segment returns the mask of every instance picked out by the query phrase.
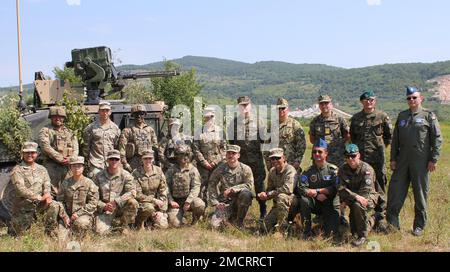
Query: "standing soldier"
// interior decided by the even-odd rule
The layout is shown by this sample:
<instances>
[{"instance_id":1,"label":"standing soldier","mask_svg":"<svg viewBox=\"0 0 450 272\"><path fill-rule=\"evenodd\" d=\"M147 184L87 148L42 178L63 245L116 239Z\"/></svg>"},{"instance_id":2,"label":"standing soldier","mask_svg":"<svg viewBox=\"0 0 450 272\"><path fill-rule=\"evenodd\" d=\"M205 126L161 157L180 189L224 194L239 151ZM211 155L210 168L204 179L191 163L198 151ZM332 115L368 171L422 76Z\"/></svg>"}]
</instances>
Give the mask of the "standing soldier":
<instances>
[{"instance_id":1,"label":"standing soldier","mask_svg":"<svg viewBox=\"0 0 450 272\"><path fill-rule=\"evenodd\" d=\"M244 219L252 202L253 194L253 175L249 166L239 162L240 153L240 147L236 145L228 145L226 149L226 162L218 166L211 175L210 182L208 187L209 201L210 205L215 208L215 212L211 220L211 224L214 229L218 228L226 221L230 221L235 222L238 227L243 227L244 223Z\"/></svg>"},{"instance_id":2,"label":"standing soldier","mask_svg":"<svg viewBox=\"0 0 450 272\"><path fill-rule=\"evenodd\" d=\"M84 157L88 159L89 171L89 177L93 178L94 176L105 168L107 160L107 155L109 151L114 150L118 143L120 134L120 130L116 124L110 120L111 112L111 106L109 102L100 102L99 107L99 119L86 127L83 136L84 140L83 153Z\"/></svg>"},{"instance_id":3,"label":"standing soldier","mask_svg":"<svg viewBox=\"0 0 450 272\"><path fill-rule=\"evenodd\" d=\"M111 229L127 233L129 225L134 223L139 204L135 199L136 193L136 187L133 176L121 167L120 158L120 152L117 150L112 150L108 152L107 157L108 166L94 177L94 182L99 188L99 199L97 207L97 214L95 226L95 231L100 234L107 234Z\"/></svg>"},{"instance_id":4,"label":"standing soldier","mask_svg":"<svg viewBox=\"0 0 450 272\"><path fill-rule=\"evenodd\" d=\"M136 199L139 203L139 208L136 220L136 225L138 229L144 229L146 221L150 220L156 228L164 229L168 227L167 215L166 213L168 204L167 193L167 185L165 176L161 168L153 164L154 156L154 150L149 149L142 152L142 166L133 171L133 175L136 182L136 186L137 194Z\"/></svg>"},{"instance_id":5,"label":"standing soldier","mask_svg":"<svg viewBox=\"0 0 450 272\"><path fill-rule=\"evenodd\" d=\"M328 156L327 161L339 167L344 163L344 154L345 144L350 138L349 130L350 130L346 120L342 117L338 116L332 111L333 107L332 100L329 95L320 95L318 98L319 107L321 114L313 119L310 124L309 136L311 144L313 144L320 138L325 139L328 145ZM348 221L346 219L344 210L341 210L340 215L340 223L343 225L348 225Z\"/></svg>"},{"instance_id":6,"label":"standing soldier","mask_svg":"<svg viewBox=\"0 0 450 272\"><path fill-rule=\"evenodd\" d=\"M399 113L394 131L391 149L391 168L393 172L389 186L388 192L387 211L387 221L395 228L400 229L399 214L407 195L410 181L412 185L415 204L415 216L413 226L413 235L418 236L423 235L423 231L426 224L427 214L426 215L427 198L427 194L429 190L429 172L434 172L440 153L441 145L443 140L438 121L434 113L429 110L422 108L423 97L416 87L408 87L406 92L409 109Z\"/></svg>"},{"instance_id":7,"label":"standing soldier","mask_svg":"<svg viewBox=\"0 0 450 272\"><path fill-rule=\"evenodd\" d=\"M52 188L52 193L56 197L57 192L59 185L66 177L69 170L68 165L71 157L77 157L79 152L78 141L72 131L64 126L64 122L66 115L64 107L55 107L50 107L49 113L49 117L51 120L51 125L45 127L40 130L38 138L43 154L43 165L47 170L50 177Z\"/></svg>"},{"instance_id":8,"label":"standing soldier","mask_svg":"<svg viewBox=\"0 0 450 272\"><path fill-rule=\"evenodd\" d=\"M132 106L131 111L134 121L134 125L129 128L123 129L119 139L119 150L121 154L121 161L123 166L127 171L131 172L136 169L141 165L141 158L144 151L153 148L157 148L157 138L153 128L145 123L146 110L144 105L139 104Z\"/></svg>"},{"instance_id":9,"label":"standing soldier","mask_svg":"<svg viewBox=\"0 0 450 272\"><path fill-rule=\"evenodd\" d=\"M176 148L175 153L177 159L177 163L173 165L166 173L166 177L168 188L169 209L168 211L169 223L171 226L178 227L182 225L185 212L192 211L192 215L193 219L191 224L194 225L204 213L206 207L204 201L198 197L200 190L200 175L197 169L189 161L189 154L186 146L181 145Z\"/></svg>"},{"instance_id":10,"label":"standing soldier","mask_svg":"<svg viewBox=\"0 0 450 272\"><path fill-rule=\"evenodd\" d=\"M376 176L373 168L367 163L360 160L360 155L358 147L354 144L348 144L345 150L346 163L338 169L338 175L339 181L338 190L339 196L343 207L349 206L350 210L350 225L352 234L358 236L352 242L353 245L358 247L362 245L366 242L368 234L373 224L372 218L370 217L369 213L374 207L378 198L375 188Z\"/></svg>"},{"instance_id":11,"label":"standing soldier","mask_svg":"<svg viewBox=\"0 0 450 272\"><path fill-rule=\"evenodd\" d=\"M314 144L312 151L313 165L303 172L299 179L297 184L299 205L294 206L300 206L300 211L304 228L303 238L308 239L312 234L311 229L312 225L311 216L311 212L323 216L325 235L329 236L332 232L335 238L338 233L339 207L339 198L337 195L337 173L338 167L326 161L328 154L326 140L320 139Z\"/></svg>"},{"instance_id":12,"label":"standing soldier","mask_svg":"<svg viewBox=\"0 0 450 272\"><path fill-rule=\"evenodd\" d=\"M63 204L68 215L68 219L65 223L66 226L70 226L74 232L83 236L87 231L92 230L94 221L94 214L97 208L99 196L98 188L91 179L88 178L83 175L84 167L84 157L70 158L70 164L71 176L63 181L60 186L60 190L58 192L57 200Z\"/></svg>"},{"instance_id":13,"label":"standing soldier","mask_svg":"<svg viewBox=\"0 0 450 272\"><path fill-rule=\"evenodd\" d=\"M234 118L227 131L230 144L236 145L240 146L240 161L248 166L252 169L254 180L254 186L256 194L264 191L264 182L266 178L266 170L264 166L264 160L260 145L264 142L260 135L260 131L265 131L265 129L256 116L253 116L251 106L252 106L250 98L248 96L244 96L237 99L239 113L238 116ZM258 198L258 200L260 211L260 219L262 220L266 215L267 211L266 202Z\"/></svg>"},{"instance_id":14,"label":"standing soldier","mask_svg":"<svg viewBox=\"0 0 450 272\"><path fill-rule=\"evenodd\" d=\"M189 162L192 158L192 151L190 139L182 133L180 133L181 124L181 120L177 118L170 118L168 126L168 134L163 138L159 144L158 152L160 156L161 165L164 172L168 170L172 165L177 163L176 160L175 151L177 147L182 146L186 147L188 152Z\"/></svg>"},{"instance_id":15,"label":"standing soldier","mask_svg":"<svg viewBox=\"0 0 450 272\"><path fill-rule=\"evenodd\" d=\"M270 157L273 166L269 173L268 183L266 191L260 192L257 197L262 201L266 201L273 198L273 206L268 215L264 218L263 225L263 233L271 232L274 228L276 232L283 234L287 226L287 219L292 202L293 202L294 194L293 194L296 171L294 167L286 163L286 159L281 148L274 148L270 150Z\"/></svg>"},{"instance_id":16,"label":"standing soldier","mask_svg":"<svg viewBox=\"0 0 450 272\"><path fill-rule=\"evenodd\" d=\"M384 218L386 206L385 189L387 182L385 159L385 148L389 146L392 138L392 126L388 115L384 112L375 109L376 99L374 92L370 90L363 93L360 97L360 101L363 106L363 110L355 114L351 119L350 131L352 143L358 146L362 161L370 164L374 169L376 176L375 188L379 196L375 210L375 226L381 229L383 226L379 225Z\"/></svg>"},{"instance_id":17,"label":"standing soldier","mask_svg":"<svg viewBox=\"0 0 450 272\"><path fill-rule=\"evenodd\" d=\"M202 183L201 184L200 195L203 200L207 202L208 181L211 174L216 167L222 162L225 157L225 150L226 142L223 138L223 132L219 126L215 124L215 112L214 108L205 108L203 114L205 123L199 136L199 140L195 140L193 144L193 151L201 178Z\"/></svg>"},{"instance_id":18,"label":"standing soldier","mask_svg":"<svg viewBox=\"0 0 450 272\"><path fill-rule=\"evenodd\" d=\"M16 235L20 235L26 230L30 228L36 217L36 213L44 214L45 232L50 235L54 235L58 225L58 215L61 219L67 217L61 204L53 200L50 194L51 188L51 184L49 176L45 168L35 162L38 155L37 150L38 144L33 142L25 142L22 151L22 156L23 162L13 168L11 175L11 183L15 192L12 202L11 223L9 233Z\"/></svg>"},{"instance_id":19,"label":"standing soldier","mask_svg":"<svg viewBox=\"0 0 450 272\"><path fill-rule=\"evenodd\" d=\"M291 117L289 117L289 108L288 101L282 97L277 100L277 105L279 116L279 143L278 147L283 149L288 164L292 165L297 171L301 172L300 165L306 149L306 144L305 135L303 129L301 125L298 121ZM270 160L266 160L266 166L270 171Z\"/></svg>"}]
</instances>

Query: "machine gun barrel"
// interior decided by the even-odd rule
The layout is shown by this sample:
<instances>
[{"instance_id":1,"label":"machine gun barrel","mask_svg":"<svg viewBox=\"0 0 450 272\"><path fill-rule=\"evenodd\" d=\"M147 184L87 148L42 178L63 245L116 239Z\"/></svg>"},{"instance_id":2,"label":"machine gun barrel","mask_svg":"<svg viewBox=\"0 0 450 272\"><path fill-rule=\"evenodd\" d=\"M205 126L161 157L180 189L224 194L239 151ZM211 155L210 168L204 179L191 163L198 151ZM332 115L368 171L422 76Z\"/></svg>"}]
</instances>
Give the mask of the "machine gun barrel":
<instances>
[{"instance_id":1,"label":"machine gun barrel","mask_svg":"<svg viewBox=\"0 0 450 272\"><path fill-rule=\"evenodd\" d=\"M149 72L129 73L123 73L119 72L118 77L120 79L136 79L145 78L164 77L169 77L176 76L180 75L180 72L176 70L172 70L174 71L161 71Z\"/></svg>"}]
</instances>

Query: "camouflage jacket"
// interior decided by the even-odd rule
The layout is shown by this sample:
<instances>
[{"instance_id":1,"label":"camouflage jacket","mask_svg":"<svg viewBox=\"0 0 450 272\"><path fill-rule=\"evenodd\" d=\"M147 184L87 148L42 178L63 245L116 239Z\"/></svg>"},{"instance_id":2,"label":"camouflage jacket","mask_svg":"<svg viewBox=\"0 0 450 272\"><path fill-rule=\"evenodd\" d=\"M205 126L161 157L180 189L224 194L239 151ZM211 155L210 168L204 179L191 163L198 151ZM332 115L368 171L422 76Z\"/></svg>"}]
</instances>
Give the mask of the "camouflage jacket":
<instances>
[{"instance_id":1,"label":"camouflage jacket","mask_svg":"<svg viewBox=\"0 0 450 272\"><path fill-rule=\"evenodd\" d=\"M128 155L126 151L127 144L134 146L134 150L133 154L129 158L136 156L139 158L142 156L143 151L150 149L154 147L157 148L157 139L156 134L151 126L144 124L142 128L140 128L135 125L129 128L125 128L120 135L118 149L120 151L122 162L126 161Z\"/></svg>"},{"instance_id":2,"label":"camouflage jacket","mask_svg":"<svg viewBox=\"0 0 450 272\"><path fill-rule=\"evenodd\" d=\"M34 165L34 169L23 162L21 164L14 167L11 173L11 183L15 191L15 196L13 200L13 206L19 207L39 201L43 195L50 192L51 185L49 176L47 170L42 166L36 163Z\"/></svg>"},{"instance_id":3,"label":"camouflage jacket","mask_svg":"<svg viewBox=\"0 0 450 272\"><path fill-rule=\"evenodd\" d=\"M84 132L83 136L84 140L83 153L86 158L88 158L89 163L99 169L104 169L106 165L106 157L108 152L115 149L117 146L120 134L120 130L114 122L110 121L106 125L101 125L99 121L96 121L87 126Z\"/></svg>"},{"instance_id":4,"label":"camouflage jacket","mask_svg":"<svg viewBox=\"0 0 450 272\"><path fill-rule=\"evenodd\" d=\"M294 167L286 163L284 167L281 172L278 172L275 167L271 167L269 174L267 187L266 192L269 199L271 199L277 196L282 193L289 195L293 194L295 181L296 171Z\"/></svg>"},{"instance_id":5,"label":"camouflage jacket","mask_svg":"<svg viewBox=\"0 0 450 272\"><path fill-rule=\"evenodd\" d=\"M93 215L97 208L99 197L99 192L98 188L91 179L83 176L79 181L75 181L72 177L64 180L60 185L57 197L58 201L64 204L65 209L69 216L76 214L79 216L86 215Z\"/></svg>"},{"instance_id":6,"label":"camouflage jacket","mask_svg":"<svg viewBox=\"0 0 450 272\"><path fill-rule=\"evenodd\" d=\"M227 131L229 142L230 144L237 145L241 147L240 154L240 161L248 165L252 165L256 162L257 163L264 164L262 151L261 144L265 142L265 136L261 135L260 131L266 131L266 129L260 120L255 118L254 116L249 116L240 121L241 117L235 117L228 127Z\"/></svg>"},{"instance_id":7,"label":"camouflage jacket","mask_svg":"<svg viewBox=\"0 0 450 272\"><path fill-rule=\"evenodd\" d=\"M209 180L208 193L208 198L210 206L214 206L220 203L226 203L228 199L223 196L224 191L228 189L232 188L235 193L239 192L244 189L248 189L252 193L254 192L253 185L254 181L252 172L250 167L240 162L236 168L232 169L229 167L227 163L222 163L213 171Z\"/></svg>"},{"instance_id":8,"label":"camouflage jacket","mask_svg":"<svg viewBox=\"0 0 450 272\"><path fill-rule=\"evenodd\" d=\"M338 171L338 191L340 198L341 202L355 201L356 195L360 195L370 201L372 206L377 200L378 196L375 190L375 185L376 179L374 170L368 163L361 161L359 165L356 170L351 169L347 163L340 167Z\"/></svg>"},{"instance_id":9,"label":"camouflage jacket","mask_svg":"<svg viewBox=\"0 0 450 272\"><path fill-rule=\"evenodd\" d=\"M225 157L225 153L226 142L223 138L222 131L219 126L215 125L211 127L204 127L202 133L199 134L199 140L194 140L193 145L193 150L194 156L197 161L201 166L205 166L205 162L214 162L217 166Z\"/></svg>"},{"instance_id":10,"label":"camouflage jacket","mask_svg":"<svg viewBox=\"0 0 450 272\"><path fill-rule=\"evenodd\" d=\"M58 131L54 129L52 125L49 126L42 128L39 133L38 140L40 146L43 154L44 163L48 161L54 161L61 164L65 157L66 158L74 157L78 156L79 151L78 140L69 128L63 127Z\"/></svg>"},{"instance_id":11,"label":"camouflage jacket","mask_svg":"<svg viewBox=\"0 0 450 272\"><path fill-rule=\"evenodd\" d=\"M296 162L301 163L304 154L306 149L306 144L305 135L302 127L300 123L296 120L290 117L288 117L285 121L279 124L279 147L283 149L288 163L292 164L292 163Z\"/></svg>"},{"instance_id":12,"label":"camouflage jacket","mask_svg":"<svg viewBox=\"0 0 450 272\"><path fill-rule=\"evenodd\" d=\"M119 207L123 207L124 204L130 199L136 197L136 185L133 177L130 173L123 169L120 169L119 172L114 175L109 174L106 168L97 174L93 179L94 183L98 186L99 190L99 199L97 207L97 211L103 214L103 210L107 203L115 201Z\"/></svg>"},{"instance_id":13,"label":"camouflage jacket","mask_svg":"<svg viewBox=\"0 0 450 272\"><path fill-rule=\"evenodd\" d=\"M306 189L320 189L324 188L328 189L331 194L327 196L330 200L336 195L337 191L337 175L338 167L330 163L326 163L321 169L314 164L307 169L307 170L302 172L302 175L298 177L297 185L298 191L297 193L303 196L306 196Z\"/></svg>"},{"instance_id":14,"label":"camouflage jacket","mask_svg":"<svg viewBox=\"0 0 450 272\"><path fill-rule=\"evenodd\" d=\"M146 202L154 204L156 199L163 201L165 204L161 210L165 211L167 208L168 199L167 196L167 185L165 176L163 172L160 167L153 165L153 171L150 175L146 173L143 167L134 170L132 174L135 180L136 184L136 192L137 190L136 200L140 203L144 203Z\"/></svg>"},{"instance_id":15,"label":"camouflage jacket","mask_svg":"<svg viewBox=\"0 0 450 272\"><path fill-rule=\"evenodd\" d=\"M174 164L166 173L166 178L168 189L168 197L169 201L173 201L175 198L180 199L186 198L185 202L190 203L192 202L194 198L199 196L200 190L201 180L200 175L198 171L194 166L190 164L186 167L181 170L178 164Z\"/></svg>"},{"instance_id":16,"label":"camouflage jacket","mask_svg":"<svg viewBox=\"0 0 450 272\"><path fill-rule=\"evenodd\" d=\"M185 145L188 149L189 156L192 160L193 155L192 154L192 142L190 138L181 133L180 133L175 137L167 136L162 138L159 144L158 151L160 157L160 161L167 169L172 165L170 164L176 163L175 158L175 149L180 145Z\"/></svg>"},{"instance_id":17,"label":"camouflage jacket","mask_svg":"<svg viewBox=\"0 0 450 272\"><path fill-rule=\"evenodd\" d=\"M369 163L384 162L385 146L387 146L391 143L392 135L392 126L389 118L387 114L377 110L367 115L363 110L354 115L351 119L350 131L351 137L351 141L358 146L362 160Z\"/></svg>"}]
</instances>

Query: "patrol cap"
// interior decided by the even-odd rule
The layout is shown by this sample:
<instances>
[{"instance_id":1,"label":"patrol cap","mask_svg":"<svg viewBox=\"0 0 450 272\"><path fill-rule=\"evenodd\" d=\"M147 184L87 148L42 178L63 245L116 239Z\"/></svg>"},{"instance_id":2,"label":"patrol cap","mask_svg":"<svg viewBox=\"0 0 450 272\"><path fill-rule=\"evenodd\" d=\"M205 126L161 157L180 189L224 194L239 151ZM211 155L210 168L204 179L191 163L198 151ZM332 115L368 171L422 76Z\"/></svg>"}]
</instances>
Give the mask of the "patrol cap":
<instances>
[{"instance_id":1,"label":"patrol cap","mask_svg":"<svg viewBox=\"0 0 450 272\"><path fill-rule=\"evenodd\" d=\"M420 91L415 87L411 86L405 86L406 88L406 93L407 97L409 95L411 95L415 93Z\"/></svg>"},{"instance_id":2,"label":"patrol cap","mask_svg":"<svg viewBox=\"0 0 450 272\"><path fill-rule=\"evenodd\" d=\"M317 147L327 149L328 145L325 139L321 138L320 138L315 142L313 147Z\"/></svg>"},{"instance_id":3,"label":"patrol cap","mask_svg":"<svg viewBox=\"0 0 450 272\"><path fill-rule=\"evenodd\" d=\"M181 120L177 118L170 118L169 121L169 126L172 125L181 125Z\"/></svg>"},{"instance_id":4,"label":"patrol cap","mask_svg":"<svg viewBox=\"0 0 450 272\"><path fill-rule=\"evenodd\" d=\"M37 152L38 144L34 142L25 142L23 145L22 152Z\"/></svg>"},{"instance_id":5,"label":"patrol cap","mask_svg":"<svg viewBox=\"0 0 450 272\"><path fill-rule=\"evenodd\" d=\"M107 158L108 160L112 158L120 159L120 152L117 150L112 150L107 153Z\"/></svg>"},{"instance_id":6,"label":"patrol cap","mask_svg":"<svg viewBox=\"0 0 450 272\"><path fill-rule=\"evenodd\" d=\"M286 99L282 98L278 98L277 103L277 108L286 108L290 105L288 105L288 101Z\"/></svg>"},{"instance_id":7,"label":"patrol cap","mask_svg":"<svg viewBox=\"0 0 450 272\"><path fill-rule=\"evenodd\" d=\"M347 144L345 148L345 154L354 154L359 153L359 149L357 145L353 144Z\"/></svg>"},{"instance_id":8,"label":"patrol cap","mask_svg":"<svg viewBox=\"0 0 450 272\"><path fill-rule=\"evenodd\" d=\"M237 99L237 103L240 105L247 104L251 103L251 101L250 97L246 96L242 96Z\"/></svg>"},{"instance_id":9,"label":"patrol cap","mask_svg":"<svg viewBox=\"0 0 450 272\"><path fill-rule=\"evenodd\" d=\"M184 145L180 145L176 147L175 150L175 155L184 155L188 154L188 150L187 146Z\"/></svg>"},{"instance_id":10,"label":"patrol cap","mask_svg":"<svg viewBox=\"0 0 450 272\"><path fill-rule=\"evenodd\" d=\"M106 109L107 109L111 110L111 106L110 102L104 101L103 101L99 103L99 110Z\"/></svg>"},{"instance_id":11,"label":"patrol cap","mask_svg":"<svg viewBox=\"0 0 450 272\"><path fill-rule=\"evenodd\" d=\"M330 96L328 95L321 95L318 97L318 101L319 103L324 102L331 102L332 100Z\"/></svg>"},{"instance_id":12,"label":"patrol cap","mask_svg":"<svg viewBox=\"0 0 450 272\"><path fill-rule=\"evenodd\" d=\"M229 152L240 153L240 148L241 150L240 146L236 145L227 145L226 148L226 152Z\"/></svg>"},{"instance_id":13,"label":"patrol cap","mask_svg":"<svg viewBox=\"0 0 450 272\"><path fill-rule=\"evenodd\" d=\"M69 163L70 165L77 164L83 164L83 166L85 161L84 157L80 156L76 157L71 157Z\"/></svg>"},{"instance_id":14,"label":"patrol cap","mask_svg":"<svg viewBox=\"0 0 450 272\"><path fill-rule=\"evenodd\" d=\"M66 112L64 107L60 106L51 106L49 110L49 118L53 116L59 116L66 117Z\"/></svg>"},{"instance_id":15,"label":"patrol cap","mask_svg":"<svg viewBox=\"0 0 450 272\"><path fill-rule=\"evenodd\" d=\"M282 148L273 148L269 150L269 155L270 159L272 157L282 157L284 153Z\"/></svg>"},{"instance_id":16,"label":"patrol cap","mask_svg":"<svg viewBox=\"0 0 450 272\"><path fill-rule=\"evenodd\" d=\"M154 151L150 149L146 150L145 150L142 155L142 158L154 158Z\"/></svg>"},{"instance_id":17,"label":"patrol cap","mask_svg":"<svg viewBox=\"0 0 450 272\"><path fill-rule=\"evenodd\" d=\"M131 112L132 114L138 112L146 112L146 109L144 105L142 104L135 104L137 105L133 105L131 109Z\"/></svg>"},{"instance_id":18,"label":"patrol cap","mask_svg":"<svg viewBox=\"0 0 450 272\"><path fill-rule=\"evenodd\" d=\"M210 117L215 116L215 108L211 107L206 107L205 109L204 107L203 116L206 117Z\"/></svg>"},{"instance_id":19,"label":"patrol cap","mask_svg":"<svg viewBox=\"0 0 450 272\"><path fill-rule=\"evenodd\" d=\"M376 97L375 94L372 90L368 90L364 92L360 97L360 101L371 98L375 98Z\"/></svg>"}]
</instances>

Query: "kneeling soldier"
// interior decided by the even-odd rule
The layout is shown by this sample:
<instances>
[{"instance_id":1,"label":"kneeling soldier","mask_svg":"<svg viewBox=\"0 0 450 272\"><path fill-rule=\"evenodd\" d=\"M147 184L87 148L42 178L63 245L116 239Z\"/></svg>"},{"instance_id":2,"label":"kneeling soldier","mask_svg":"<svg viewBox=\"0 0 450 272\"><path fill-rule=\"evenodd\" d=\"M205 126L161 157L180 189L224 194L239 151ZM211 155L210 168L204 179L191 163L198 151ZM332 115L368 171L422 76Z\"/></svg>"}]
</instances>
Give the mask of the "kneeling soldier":
<instances>
[{"instance_id":1,"label":"kneeling soldier","mask_svg":"<svg viewBox=\"0 0 450 272\"><path fill-rule=\"evenodd\" d=\"M240 147L236 145L228 145L226 148L226 163L220 164L212 173L209 181L208 190L208 198L211 206L215 207L215 212L211 220L211 224L214 229L219 228L224 221L234 221L238 227L243 227L243 222L246 215L251 204L253 196L253 175L250 167L238 161L240 154Z\"/></svg>"},{"instance_id":2,"label":"kneeling soldier","mask_svg":"<svg viewBox=\"0 0 450 272\"><path fill-rule=\"evenodd\" d=\"M99 197L98 188L91 179L88 178L83 175L84 167L84 157L70 158L70 169L72 176L66 179L61 183L59 192L58 190L57 200L63 203L66 211L69 217L64 222L66 226L70 226L73 232L80 234L83 236L87 231L92 230L94 213L96 211Z\"/></svg>"},{"instance_id":3,"label":"kneeling soldier","mask_svg":"<svg viewBox=\"0 0 450 272\"><path fill-rule=\"evenodd\" d=\"M164 229L168 227L167 215L165 212L167 209L167 188L166 179L161 168L153 164L154 156L154 151L150 149L143 151L142 160L142 166L132 172L136 182L136 188L137 194L136 198L139 203L139 208L136 220L136 225L138 229L142 229L145 227L145 223L150 220L156 228L160 228Z\"/></svg>"},{"instance_id":4,"label":"kneeling soldier","mask_svg":"<svg viewBox=\"0 0 450 272\"><path fill-rule=\"evenodd\" d=\"M341 203L344 207L347 206L350 208L350 225L352 234L357 235L357 239L351 243L355 246L361 246L366 242L368 234L374 222L370 222L371 218L369 213L375 206L378 196L375 190L375 183L376 179L374 169L367 163L360 160L360 155L358 147L354 144L350 144L346 146L345 151L346 163L339 168L338 175L339 180L338 191Z\"/></svg>"},{"instance_id":5,"label":"kneeling soldier","mask_svg":"<svg viewBox=\"0 0 450 272\"><path fill-rule=\"evenodd\" d=\"M100 234L105 234L109 232L111 228L119 231L128 232L128 226L134 223L139 204L135 199L136 193L136 188L133 176L121 167L120 158L120 152L117 150L112 150L107 153L107 168L95 175L94 180L95 184L99 187L99 199L97 207L97 213L95 231Z\"/></svg>"}]
</instances>

